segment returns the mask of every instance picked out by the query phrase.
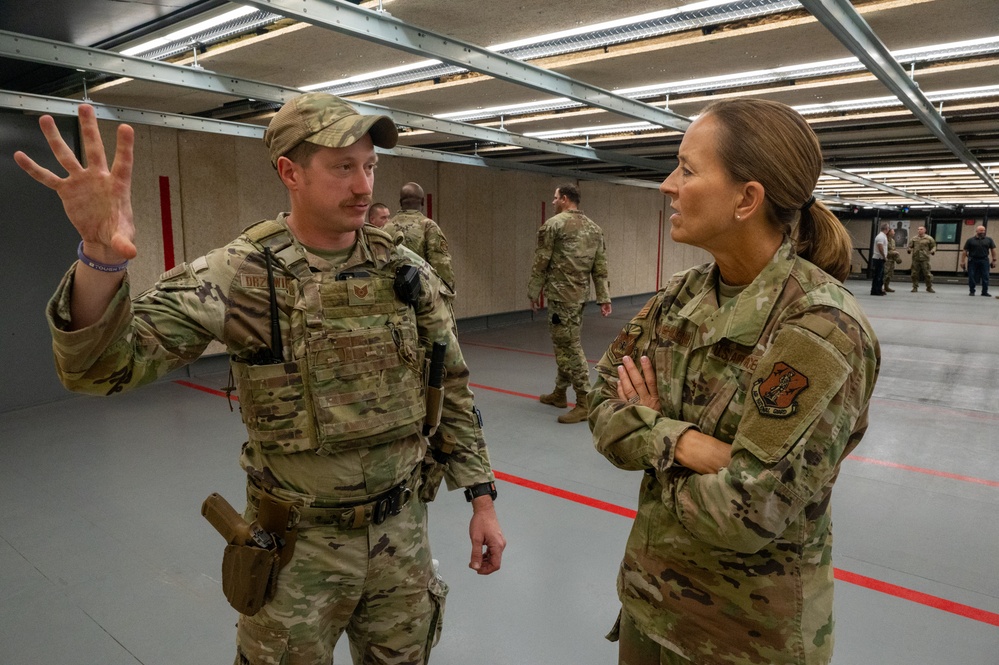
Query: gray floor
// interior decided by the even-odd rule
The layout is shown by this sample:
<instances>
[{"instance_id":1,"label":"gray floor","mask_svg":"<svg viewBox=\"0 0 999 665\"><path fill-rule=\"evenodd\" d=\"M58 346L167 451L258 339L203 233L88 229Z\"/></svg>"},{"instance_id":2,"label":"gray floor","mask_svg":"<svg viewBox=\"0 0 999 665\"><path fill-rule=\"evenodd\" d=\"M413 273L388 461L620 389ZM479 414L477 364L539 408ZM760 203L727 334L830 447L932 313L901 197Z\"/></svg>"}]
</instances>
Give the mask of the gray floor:
<instances>
[{"instance_id":1,"label":"gray floor","mask_svg":"<svg viewBox=\"0 0 999 665\"><path fill-rule=\"evenodd\" d=\"M110 399L71 397L59 403L0 415L0 664L174 665L232 662L235 615L222 596L218 578L223 541L199 515L200 502L215 490L238 502L243 489L236 459L244 431L224 398L171 381ZM866 439L844 466L835 492L837 665L998 664L999 651L999 300L968 297L966 286L941 284L936 294L910 293L906 284L887 298L867 297L868 285L851 281L882 340L883 366ZM439 665L599 665L616 662L614 646L602 639L617 613L613 579L631 521L612 508L634 509L639 475L614 469L593 451L586 425L557 425L555 409L537 403L535 396L550 389L555 370L546 328L541 320L502 328L462 331L463 349L470 365L495 469L504 475L497 507L509 544L501 573L482 579L468 571L467 505L457 492L439 498L431 510L433 548L451 588L443 638L431 661ZM586 353L594 361L639 304L620 304L606 321L591 307L584 325ZM226 377L208 373L190 380L217 389ZM339 646L337 663L350 662L344 645Z\"/></svg>"}]
</instances>

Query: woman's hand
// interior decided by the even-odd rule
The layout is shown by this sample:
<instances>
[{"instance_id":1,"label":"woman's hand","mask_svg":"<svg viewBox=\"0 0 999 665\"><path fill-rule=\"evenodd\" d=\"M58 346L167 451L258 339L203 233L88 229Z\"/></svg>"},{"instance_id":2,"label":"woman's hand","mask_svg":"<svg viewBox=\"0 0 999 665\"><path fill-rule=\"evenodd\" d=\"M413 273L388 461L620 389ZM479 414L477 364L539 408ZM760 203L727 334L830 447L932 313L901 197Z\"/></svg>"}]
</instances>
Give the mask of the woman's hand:
<instances>
[{"instance_id":1,"label":"woman's hand","mask_svg":"<svg viewBox=\"0 0 999 665\"><path fill-rule=\"evenodd\" d=\"M630 356L623 356L622 365L617 368L619 379L617 389L619 399L631 404L639 404L658 411L660 410L660 402L657 387L657 382L654 369L648 357L643 355L640 359L641 369L637 367Z\"/></svg>"}]
</instances>

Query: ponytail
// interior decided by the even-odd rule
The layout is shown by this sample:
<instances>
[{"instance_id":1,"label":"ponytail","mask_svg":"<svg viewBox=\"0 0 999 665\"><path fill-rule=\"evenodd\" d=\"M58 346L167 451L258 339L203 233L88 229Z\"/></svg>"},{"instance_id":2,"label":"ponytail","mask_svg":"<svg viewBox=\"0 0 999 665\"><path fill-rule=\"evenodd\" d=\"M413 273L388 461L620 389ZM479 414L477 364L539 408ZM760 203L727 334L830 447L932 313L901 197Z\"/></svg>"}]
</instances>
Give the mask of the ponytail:
<instances>
[{"instance_id":1,"label":"ponytail","mask_svg":"<svg viewBox=\"0 0 999 665\"><path fill-rule=\"evenodd\" d=\"M796 252L801 257L811 262L830 275L842 282L849 276L851 269L852 240L841 222L825 205L817 201L801 212L798 224L792 236Z\"/></svg>"}]
</instances>

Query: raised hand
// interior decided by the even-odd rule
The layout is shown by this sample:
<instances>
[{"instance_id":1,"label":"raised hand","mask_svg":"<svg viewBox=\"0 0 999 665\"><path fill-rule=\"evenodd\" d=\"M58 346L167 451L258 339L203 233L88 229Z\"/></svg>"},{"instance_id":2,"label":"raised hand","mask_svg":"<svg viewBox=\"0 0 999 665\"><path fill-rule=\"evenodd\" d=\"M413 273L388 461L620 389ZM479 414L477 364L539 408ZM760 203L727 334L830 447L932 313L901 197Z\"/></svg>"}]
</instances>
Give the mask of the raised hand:
<instances>
[{"instance_id":1,"label":"raised hand","mask_svg":"<svg viewBox=\"0 0 999 665\"><path fill-rule=\"evenodd\" d=\"M17 164L35 180L56 192L62 201L67 216L82 238L86 255L97 261L115 264L135 257L133 214L131 204L131 179L133 160L134 131L127 125L120 125L117 132L117 146L112 167L108 168L104 146L99 133L95 111L91 105L80 105L79 116L86 166L81 165L73 151L62 138L51 116L42 116L39 121L41 129L56 159L67 172L66 177L60 177L49 170L40 166L23 152L16 152L14 158Z\"/></svg>"}]
</instances>

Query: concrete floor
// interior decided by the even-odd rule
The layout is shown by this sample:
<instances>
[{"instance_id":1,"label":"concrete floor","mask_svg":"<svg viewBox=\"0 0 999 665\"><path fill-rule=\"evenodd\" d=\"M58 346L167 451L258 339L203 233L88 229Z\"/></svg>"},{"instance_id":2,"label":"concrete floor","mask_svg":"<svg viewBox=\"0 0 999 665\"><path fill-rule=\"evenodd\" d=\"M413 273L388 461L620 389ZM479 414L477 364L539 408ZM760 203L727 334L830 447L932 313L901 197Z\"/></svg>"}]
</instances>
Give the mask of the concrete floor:
<instances>
[{"instance_id":1,"label":"concrete floor","mask_svg":"<svg viewBox=\"0 0 999 665\"><path fill-rule=\"evenodd\" d=\"M236 461L244 432L237 413L214 391L226 382L217 363L208 363L182 382L165 381L131 394L106 399L71 396L59 403L0 414L0 665L177 665L232 662L236 615L224 600L218 580L223 541L199 515L201 500L216 490L240 505L244 484ZM866 438L845 463L834 494L837 637L835 665L999 664L999 318L999 300L968 297L964 284L939 284L936 294L910 293L907 283L886 298L869 297L867 283L848 282L867 310L882 343L883 365ZM587 425L558 425L556 409L536 402L552 385L555 365L543 317L533 322L475 330L472 322L459 327L495 469L500 477L497 509L509 543L501 573L482 579L467 569L469 508L460 493L443 494L431 508L432 548L451 587L443 637L431 660L438 665L603 665L616 662L616 647L602 639L618 612L613 583L636 502L639 474L615 469L593 451ZM584 346L594 362L641 302L616 302L614 316L603 320L590 305L584 325ZM346 645L339 645L337 663L349 663Z\"/></svg>"}]
</instances>

